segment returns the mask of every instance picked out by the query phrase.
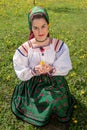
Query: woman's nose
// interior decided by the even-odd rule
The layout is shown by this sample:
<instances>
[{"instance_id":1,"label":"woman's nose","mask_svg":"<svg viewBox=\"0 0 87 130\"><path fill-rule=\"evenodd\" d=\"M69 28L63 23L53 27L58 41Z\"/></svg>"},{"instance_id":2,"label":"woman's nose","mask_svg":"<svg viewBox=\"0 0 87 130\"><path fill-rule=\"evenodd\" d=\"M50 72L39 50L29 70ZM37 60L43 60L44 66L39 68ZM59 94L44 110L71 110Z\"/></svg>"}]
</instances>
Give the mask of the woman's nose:
<instances>
[{"instance_id":1,"label":"woman's nose","mask_svg":"<svg viewBox=\"0 0 87 130\"><path fill-rule=\"evenodd\" d=\"M38 33L41 34L42 34L42 29L38 29Z\"/></svg>"}]
</instances>

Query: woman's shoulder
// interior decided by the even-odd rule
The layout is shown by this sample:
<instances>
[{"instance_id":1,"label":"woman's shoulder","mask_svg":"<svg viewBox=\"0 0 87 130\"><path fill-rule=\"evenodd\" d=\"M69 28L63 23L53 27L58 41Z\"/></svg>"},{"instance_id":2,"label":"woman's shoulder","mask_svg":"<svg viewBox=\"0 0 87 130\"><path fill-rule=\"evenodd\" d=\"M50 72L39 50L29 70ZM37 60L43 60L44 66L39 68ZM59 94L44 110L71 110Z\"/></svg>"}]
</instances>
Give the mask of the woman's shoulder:
<instances>
[{"instance_id":1,"label":"woman's shoulder","mask_svg":"<svg viewBox=\"0 0 87 130\"><path fill-rule=\"evenodd\" d=\"M51 42L55 47L57 44L61 44L63 41L60 39L55 38L51 38Z\"/></svg>"},{"instance_id":2,"label":"woman's shoulder","mask_svg":"<svg viewBox=\"0 0 87 130\"><path fill-rule=\"evenodd\" d=\"M67 46L64 42L64 41L56 38L52 38L52 45L54 46L54 50L57 52L61 50L63 48L67 47Z\"/></svg>"},{"instance_id":3,"label":"woman's shoulder","mask_svg":"<svg viewBox=\"0 0 87 130\"><path fill-rule=\"evenodd\" d=\"M25 42L16 49L24 56L28 56L28 52L31 47L30 41L27 41Z\"/></svg>"}]
</instances>

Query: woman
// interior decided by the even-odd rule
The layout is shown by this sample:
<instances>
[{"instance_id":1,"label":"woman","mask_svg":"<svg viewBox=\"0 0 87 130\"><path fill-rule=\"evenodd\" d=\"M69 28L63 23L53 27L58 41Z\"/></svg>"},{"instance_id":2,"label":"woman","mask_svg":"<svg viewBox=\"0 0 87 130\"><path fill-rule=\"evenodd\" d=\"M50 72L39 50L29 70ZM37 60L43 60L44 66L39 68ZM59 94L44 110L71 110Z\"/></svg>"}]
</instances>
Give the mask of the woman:
<instances>
[{"instance_id":1,"label":"woman","mask_svg":"<svg viewBox=\"0 0 87 130\"><path fill-rule=\"evenodd\" d=\"M67 82L64 77L65 76L67 75L72 68L69 52L67 45L62 41L54 38L49 37L49 18L47 12L44 8L38 7L34 7L30 12L28 16L29 25L30 29L30 36L29 40L20 46L16 51L14 55L13 60L14 68L18 78L22 81L19 85L17 85L14 91L12 98L12 110L15 115L25 121L32 124L39 126L43 126L48 123L49 119L50 119L51 115L56 114L57 117L60 122L66 122L70 120L74 103L75 103L74 99L70 92L68 87Z\"/></svg>"}]
</instances>

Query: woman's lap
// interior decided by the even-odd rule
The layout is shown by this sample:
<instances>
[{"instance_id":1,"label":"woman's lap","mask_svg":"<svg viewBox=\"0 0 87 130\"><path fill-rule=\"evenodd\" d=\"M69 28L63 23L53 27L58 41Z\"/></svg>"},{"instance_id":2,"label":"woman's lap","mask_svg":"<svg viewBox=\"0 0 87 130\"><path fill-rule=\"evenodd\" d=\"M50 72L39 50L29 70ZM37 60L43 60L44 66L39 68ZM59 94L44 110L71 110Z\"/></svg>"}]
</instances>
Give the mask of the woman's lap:
<instances>
[{"instance_id":1,"label":"woman's lap","mask_svg":"<svg viewBox=\"0 0 87 130\"><path fill-rule=\"evenodd\" d=\"M58 118L58 120L62 122L66 122L66 121L70 120L70 116L71 116L74 103L74 101L73 97L70 93L67 83L64 77L60 76L50 77L46 75L42 75L40 76L34 77L28 81L22 82L17 86L16 87L13 94L12 99L12 110L15 115L19 117L23 120L27 121L29 123L34 124L39 126L43 126L44 125L48 122L50 117L52 114L56 114Z\"/></svg>"}]
</instances>

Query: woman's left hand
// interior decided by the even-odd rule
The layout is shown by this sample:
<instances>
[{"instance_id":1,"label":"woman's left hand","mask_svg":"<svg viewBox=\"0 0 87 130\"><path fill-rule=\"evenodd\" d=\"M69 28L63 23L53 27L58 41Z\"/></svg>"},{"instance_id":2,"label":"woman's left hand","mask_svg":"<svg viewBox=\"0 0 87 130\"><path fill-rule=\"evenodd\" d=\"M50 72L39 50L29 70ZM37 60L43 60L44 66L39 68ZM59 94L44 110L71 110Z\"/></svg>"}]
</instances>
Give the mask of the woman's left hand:
<instances>
[{"instance_id":1,"label":"woman's left hand","mask_svg":"<svg viewBox=\"0 0 87 130\"><path fill-rule=\"evenodd\" d=\"M48 73L52 71L52 66L48 64L46 64L44 63L43 65L39 65L35 67L35 71L39 73L40 74L44 74Z\"/></svg>"},{"instance_id":2,"label":"woman's left hand","mask_svg":"<svg viewBox=\"0 0 87 130\"><path fill-rule=\"evenodd\" d=\"M44 68L46 71L48 73L52 71L52 66L48 64L44 64Z\"/></svg>"}]
</instances>

